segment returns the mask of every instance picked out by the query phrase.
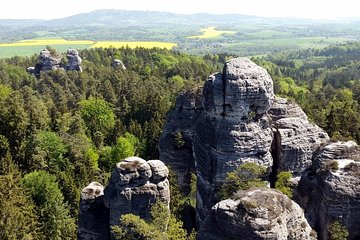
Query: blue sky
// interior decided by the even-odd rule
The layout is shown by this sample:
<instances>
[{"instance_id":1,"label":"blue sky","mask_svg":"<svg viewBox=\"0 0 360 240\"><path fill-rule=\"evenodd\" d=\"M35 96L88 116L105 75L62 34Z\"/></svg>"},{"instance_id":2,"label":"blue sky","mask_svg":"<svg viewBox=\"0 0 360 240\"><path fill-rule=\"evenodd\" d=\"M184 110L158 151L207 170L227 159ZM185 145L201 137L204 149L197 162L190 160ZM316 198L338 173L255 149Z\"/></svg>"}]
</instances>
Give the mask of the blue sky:
<instances>
[{"instance_id":1,"label":"blue sky","mask_svg":"<svg viewBox=\"0 0 360 240\"><path fill-rule=\"evenodd\" d=\"M340 1L328 0L141 0L68 0L52 1L46 0L10 0L3 4L0 9L0 19L13 18L31 18L46 19L59 18L100 9L148 10L157 11L166 11L178 13L197 13L201 12L216 13L235 13L271 17L294 17L318 19L333 19L360 16L360 9L359 11L360 2L353 0L344 0Z\"/></svg>"}]
</instances>

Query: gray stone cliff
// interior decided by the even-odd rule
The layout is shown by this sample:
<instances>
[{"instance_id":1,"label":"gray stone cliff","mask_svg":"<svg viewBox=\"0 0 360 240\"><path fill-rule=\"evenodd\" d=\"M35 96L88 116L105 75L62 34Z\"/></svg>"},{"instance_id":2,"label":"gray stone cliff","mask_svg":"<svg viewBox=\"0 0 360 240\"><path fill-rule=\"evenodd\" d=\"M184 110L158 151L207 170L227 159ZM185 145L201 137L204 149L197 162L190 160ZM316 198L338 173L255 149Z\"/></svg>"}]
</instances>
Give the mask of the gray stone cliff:
<instances>
[{"instance_id":1,"label":"gray stone cliff","mask_svg":"<svg viewBox=\"0 0 360 240\"><path fill-rule=\"evenodd\" d=\"M300 206L277 190L264 188L252 188L246 191L242 191L235 194L234 199L229 199L219 202L213 207L198 231L198 240L235 240L233 239L259 240L316 240L316 234L309 225Z\"/></svg>"},{"instance_id":2,"label":"gray stone cliff","mask_svg":"<svg viewBox=\"0 0 360 240\"><path fill-rule=\"evenodd\" d=\"M353 240L360 238L360 148L354 141L348 142L341 142L331 143L325 146L314 155L313 164L303 175L298 186L299 190L300 202L305 211L306 216L312 226L317 229L320 239L324 240L328 238L327 226L337 220L346 227L350 234L348 239Z\"/></svg>"},{"instance_id":3,"label":"gray stone cliff","mask_svg":"<svg viewBox=\"0 0 360 240\"><path fill-rule=\"evenodd\" d=\"M109 226L109 210L105 207L104 202L104 188L101 184L96 182L92 182L86 187L82 190L80 203L78 225L78 240L98 240L109 239L109 235L110 231Z\"/></svg>"},{"instance_id":4,"label":"gray stone cliff","mask_svg":"<svg viewBox=\"0 0 360 240\"><path fill-rule=\"evenodd\" d=\"M164 163L158 160L154 160L146 161L137 157L129 157L116 165L116 167L112 173L110 180L104 191L104 200L105 206L109 209L110 213L109 222L110 226L118 225L121 215L132 213L146 219L150 219L150 208L158 199L168 205L170 201L170 194L168 178L168 170Z\"/></svg>"},{"instance_id":5,"label":"gray stone cliff","mask_svg":"<svg viewBox=\"0 0 360 240\"><path fill-rule=\"evenodd\" d=\"M75 49L68 49L67 51L67 55L66 55L68 62L67 67L66 65L66 70L71 71L77 71L82 72L82 69L80 65L82 61L81 57L79 56L79 52Z\"/></svg>"}]
</instances>

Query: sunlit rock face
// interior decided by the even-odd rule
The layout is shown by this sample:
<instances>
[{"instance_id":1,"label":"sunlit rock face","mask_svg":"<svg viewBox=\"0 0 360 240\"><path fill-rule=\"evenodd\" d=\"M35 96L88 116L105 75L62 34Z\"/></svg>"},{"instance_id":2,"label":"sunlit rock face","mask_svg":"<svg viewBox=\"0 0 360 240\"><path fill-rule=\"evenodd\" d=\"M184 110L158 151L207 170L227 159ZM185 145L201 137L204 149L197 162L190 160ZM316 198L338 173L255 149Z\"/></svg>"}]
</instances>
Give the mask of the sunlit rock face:
<instances>
[{"instance_id":1,"label":"sunlit rock face","mask_svg":"<svg viewBox=\"0 0 360 240\"><path fill-rule=\"evenodd\" d=\"M138 157L130 157L118 163L113 171L109 182L104 191L104 200L105 206L110 210L110 216L109 221L110 227L119 224L120 217L125 214L134 214L146 219L150 219L150 208L158 200L168 205L170 201L170 193L168 177L168 170L164 163L158 160L154 160L146 161Z\"/></svg>"},{"instance_id":2,"label":"sunlit rock face","mask_svg":"<svg viewBox=\"0 0 360 240\"><path fill-rule=\"evenodd\" d=\"M253 188L246 191L242 191L234 195L232 199L228 199L220 202L213 206L198 232L198 240L231 240L235 239L258 240L306 240L316 240L316 234L309 225L300 206L277 190L264 188Z\"/></svg>"},{"instance_id":3,"label":"sunlit rock face","mask_svg":"<svg viewBox=\"0 0 360 240\"><path fill-rule=\"evenodd\" d=\"M210 209L217 201L216 192L225 179L228 172L235 170L240 164L250 161L269 168L273 165L273 159L271 153L271 148L273 136L270 119L266 113L271 107L274 97L272 80L267 71L245 58L236 58L226 63L223 72L211 75L204 85L203 93L204 111L201 117L197 120L195 128L195 136L193 142L193 150L196 163L197 179L197 213L200 221L204 219Z\"/></svg>"},{"instance_id":4,"label":"sunlit rock face","mask_svg":"<svg viewBox=\"0 0 360 240\"><path fill-rule=\"evenodd\" d=\"M314 155L313 164L303 175L300 181L299 188L300 205L304 208L306 216L310 224L319 232L319 239L328 239L328 225L338 220L349 232L349 239L360 239L360 170L360 149L358 145L352 141L340 142L331 143L325 146Z\"/></svg>"},{"instance_id":5,"label":"sunlit rock face","mask_svg":"<svg viewBox=\"0 0 360 240\"><path fill-rule=\"evenodd\" d=\"M77 236L79 240L86 240L90 239L97 240L109 239L109 235L110 231L109 226L109 210L105 207L104 202L104 188L101 184L96 182L92 182L86 187L82 190L79 210L78 227L78 234Z\"/></svg>"}]
</instances>

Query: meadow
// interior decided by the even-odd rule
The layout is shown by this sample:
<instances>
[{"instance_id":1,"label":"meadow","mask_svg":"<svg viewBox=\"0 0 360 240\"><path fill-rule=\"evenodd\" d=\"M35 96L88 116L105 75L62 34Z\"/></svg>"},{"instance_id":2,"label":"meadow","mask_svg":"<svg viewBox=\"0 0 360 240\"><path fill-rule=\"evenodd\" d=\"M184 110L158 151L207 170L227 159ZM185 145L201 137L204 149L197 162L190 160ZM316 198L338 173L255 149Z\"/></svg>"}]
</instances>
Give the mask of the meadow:
<instances>
[{"instance_id":1,"label":"meadow","mask_svg":"<svg viewBox=\"0 0 360 240\"><path fill-rule=\"evenodd\" d=\"M216 38L224 34L234 34L237 32L233 31L228 31L216 30L216 28L214 27L207 27L209 28L204 28L199 31L203 33L200 35L194 36L190 36L186 38L190 39L201 39Z\"/></svg>"}]
</instances>

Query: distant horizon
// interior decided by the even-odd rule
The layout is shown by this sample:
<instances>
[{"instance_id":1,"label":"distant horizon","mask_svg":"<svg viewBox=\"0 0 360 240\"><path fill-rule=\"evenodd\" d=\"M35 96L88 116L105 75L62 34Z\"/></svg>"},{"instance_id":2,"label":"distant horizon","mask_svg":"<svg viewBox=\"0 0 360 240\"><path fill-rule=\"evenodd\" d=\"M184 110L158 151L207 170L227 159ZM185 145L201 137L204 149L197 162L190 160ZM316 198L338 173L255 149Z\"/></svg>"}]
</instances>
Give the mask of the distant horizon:
<instances>
[{"instance_id":1,"label":"distant horizon","mask_svg":"<svg viewBox=\"0 0 360 240\"><path fill-rule=\"evenodd\" d=\"M360 13L358 12L357 3L353 0L344 0L340 2L331 2L323 0L304 0L300 1L276 0L271 1L263 0L239 0L235 2L230 0L154 0L150 2L146 2L139 0L135 0L124 2L120 2L116 0L104 0L97 2L91 2L83 0L69 1L71 0L62 0L62 5L51 6L48 1L42 0L25 1L21 0L13 0L4 4L0 10L0 19L35 20L52 20L100 10L148 11L163 12L167 12L177 14L199 14L203 13L224 15L222 14L233 14L246 15L269 18L288 18L299 19L322 20L333 20L355 18L360 18Z\"/></svg>"}]
</instances>

